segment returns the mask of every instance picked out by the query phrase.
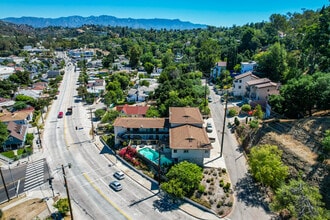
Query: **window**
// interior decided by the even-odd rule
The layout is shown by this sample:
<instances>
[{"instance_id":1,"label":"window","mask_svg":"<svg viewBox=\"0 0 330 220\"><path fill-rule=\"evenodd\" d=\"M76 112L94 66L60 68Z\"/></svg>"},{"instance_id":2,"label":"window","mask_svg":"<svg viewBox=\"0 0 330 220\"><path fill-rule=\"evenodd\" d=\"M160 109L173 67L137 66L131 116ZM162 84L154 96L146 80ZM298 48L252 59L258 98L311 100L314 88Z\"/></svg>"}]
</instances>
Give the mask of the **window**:
<instances>
[{"instance_id":1,"label":"window","mask_svg":"<svg viewBox=\"0 0 330 220\"><path fill-rule=\"evenodd\" d=\"M173 153L177 153L177 150L173 150Z\"/></svg>"},{"instance_id":2,"label":"window","mask_svg":"<svg viewBox=\"0 0 330 220\"><path fill-rule=\"evenodd\" d=\"M241 89L241 86L240 86L237 88Z\"/></svg>"},{"instance_id":3,"label":"window","mask_svg":"<svg viewBox=\"0 0 330 220\"><path fill-rule=\"evenodd\" d=\"M205 153L209 153L209 150L205 150Z\"/></svg>"},{"instance_id":4,"label":"window","mask_svg":"<svg viewBox=\"0 0 330 220\"><path fill-rule=\"evenodd\" d=\"M189 150L184 150L183 153L189 153Z\"/></svg>"},{"instance_id":5,"label":"window","mask_svg":"<svg viewBox=\"0 0 330 220\"><path fill-rule=\"evenodd\" d=\"M243 82L241 81L243 80L239 80L239 83Z\"/></svg>"}]
</instances>

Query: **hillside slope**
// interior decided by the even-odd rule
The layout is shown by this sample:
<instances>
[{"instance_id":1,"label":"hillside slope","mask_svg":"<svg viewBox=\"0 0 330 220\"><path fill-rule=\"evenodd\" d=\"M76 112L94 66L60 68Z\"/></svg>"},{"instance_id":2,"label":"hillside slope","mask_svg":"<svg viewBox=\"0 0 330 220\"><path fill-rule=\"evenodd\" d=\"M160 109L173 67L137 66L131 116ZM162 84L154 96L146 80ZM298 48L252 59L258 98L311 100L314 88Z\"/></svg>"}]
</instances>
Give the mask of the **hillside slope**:
<instances>
[{"instance_id":1,"label":"hillside slope","mask_svg":"<svg viewBox=\"0 0 330 220\"><path fill-rule=\"evenodd\" d=\"M321 161L319 159L319 154L321 147L321 142L325 130L330 129L330 116L325 117L314 117L292 121L272 122L264 124L257 134L252 145L269 144L278 146L283 152L282 160L289 167L290 177L295 178L302 174L303 179L310 184L318 187L322 195L328 209L330 209L330 194L328 193L330 189L330 164L328 159Z\"/></svg>"}]
</instances>

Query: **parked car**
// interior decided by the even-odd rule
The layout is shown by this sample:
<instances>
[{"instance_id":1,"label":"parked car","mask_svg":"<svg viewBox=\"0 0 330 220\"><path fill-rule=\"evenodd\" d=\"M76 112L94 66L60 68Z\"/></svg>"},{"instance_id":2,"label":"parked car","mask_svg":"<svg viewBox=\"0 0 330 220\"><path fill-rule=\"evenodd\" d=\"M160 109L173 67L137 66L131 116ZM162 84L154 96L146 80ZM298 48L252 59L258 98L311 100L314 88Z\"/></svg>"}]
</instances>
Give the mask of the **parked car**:
<instances>
[{"instance_id":1,"label":"parked car","mask_svg":"<svg viewBox=\"0 0 330 220\"><path fill-rule=\"evenodd\" d=\"M208 122L206 126L206 131L210 133L214 130L213 129L211 123Z\"/></svg>"},{"instance_id":2,"label":"parked car","mask_svg":"<svg viewBox=\"0 0 330 220\"><path fill-rule=\"evenodd\" d=\"M121 180L125 178L125 174L121 171L118 171L114 173L114 177L115 177L119 180Z\"/></svg>"},{"instance_id":3,"label":"parked car","mask_svg":"<svg viewBox=\"0 0 330 220\"><path fill-rule=\"evenodd\" d=\"M209 103L210 102L212 102L212 97L210 95L208 98Z\"/></svg>"},{"instance_id":4,"label":"parked car","mask_svg":"<svg viewBox=\"0 0 330 220\"><path fill-rule=\"evenodd\" d=\"M110 182L109 186L116 191L118 191L122 190L122 186L120 182L116 180L111 182Z\"/></svg>"}]
</instances>

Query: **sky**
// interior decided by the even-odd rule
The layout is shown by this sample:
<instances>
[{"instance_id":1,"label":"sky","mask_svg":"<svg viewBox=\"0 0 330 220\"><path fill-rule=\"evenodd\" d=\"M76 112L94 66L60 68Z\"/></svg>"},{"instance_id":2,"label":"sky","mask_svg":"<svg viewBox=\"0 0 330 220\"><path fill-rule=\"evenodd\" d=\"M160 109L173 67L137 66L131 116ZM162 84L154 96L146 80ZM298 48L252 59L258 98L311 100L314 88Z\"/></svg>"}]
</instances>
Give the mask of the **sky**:
<instances>
[{"instance_id":1,"label":"sky","mask_svg":"<svg viewBox=\"0 0 330 220\"><path fill-rule=\"evenodd\" d=\"M330 6L330 0L250 0L246 1L240 0L164 0L159 1L155 0L0 0L0 18L29 16L33 17L56 18L77 15L85 17L92 16L107 15L114 16L118 18L152 18L179 19L182 21L188 21L197 24L204 24L219 27L230 27L234 25L240 26L249 23L253 23L265 21L269 21L270 14L280 14L285 15L289 12L294 13L301 13L305 10L319 10L323 5Z\"/></svg>"}]
</instances>

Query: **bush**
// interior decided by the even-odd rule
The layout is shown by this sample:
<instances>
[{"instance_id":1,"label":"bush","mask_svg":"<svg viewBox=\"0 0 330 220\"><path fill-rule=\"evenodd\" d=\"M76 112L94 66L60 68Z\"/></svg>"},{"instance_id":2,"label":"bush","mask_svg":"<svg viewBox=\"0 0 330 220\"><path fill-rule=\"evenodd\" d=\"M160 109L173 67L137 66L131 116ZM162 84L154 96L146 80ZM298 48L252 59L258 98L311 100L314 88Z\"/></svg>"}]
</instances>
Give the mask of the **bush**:
<instances>
[{"instance_id":1,"label":"bush","mask_svg":"<svg viewBox=\"0 0 330 220\"><path fill-rule=\"evenodd\" d=\"M199 193L204 193L205 191L205 186L203 185L199 185L198 190Z\"/></svg>"},{"instance_id":2,"label":"bush","mask_svg":"<svg viewBox=\"0 0 330 220\"><path fill-rule=\"evenodd\" d=\"M242 111L247 112L251 111L251 106L248 104L244 104L241 108Z\"/></svg>"},{"instance_id":3,"label":"bush","mask_svg":"<svg viewBox=\"0 0 330 220\"><path fill-rule=\"evenodd\" d=\"M230 183L226 183L223 187L224 191L227 192L229 191L231 183L230 185Z\"/></svg>"},{"instance_id":4,"label":"bush","mask_svg":"<svg viewBox=\"0 0 330 220\"><path fill-rule=\"evenodd\" d=\"M249 126L250 124L250 128L257 128L259 123L258 120L254 120L250 121Z\"/></svg>"},{"instance_id":5,"label":"bush","mask_svg":"<svg viewBox=\"0 0 330 220\"><path fill-rule=\"evenodd\" d=\"M235 109L230 109L228 112L228 116L231 117L233 117L237 115L237 113Z\"/></svg>"},{"instance_id":6,"label":"bush","mask_svg":"<svg viewBox=\"0 0 330 220\"><path fill-rule=\"evenodd\" d=\"M240 122L236 116L234 119L234 122L237 127L238 125L239 127Z\"/></svg>"},{"instance_id":7,"label":"bush","mask_svg":"<svg viewBox=\"0 0 330 220\"><path fill-rule=\"evenodd\" d=\"M69 210L69 203L67 198L61 198L63 199L59 199L54 205L54 207L58 209L58 210L62 215L63 216L67 215L66 214Z\"/></svg>"}]
</instances>

